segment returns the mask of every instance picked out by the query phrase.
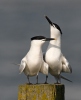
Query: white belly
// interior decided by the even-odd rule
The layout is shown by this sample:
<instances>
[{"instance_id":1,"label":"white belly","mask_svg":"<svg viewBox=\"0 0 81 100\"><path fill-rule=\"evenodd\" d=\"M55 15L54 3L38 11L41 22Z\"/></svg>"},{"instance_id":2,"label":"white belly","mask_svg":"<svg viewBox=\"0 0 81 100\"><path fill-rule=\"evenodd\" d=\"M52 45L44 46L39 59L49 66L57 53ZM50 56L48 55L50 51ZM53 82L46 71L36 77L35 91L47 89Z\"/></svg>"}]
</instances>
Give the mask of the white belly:
<instances>
[{"instance_id":1,"label":"white belly","mask_svg":"<svg viewBox=\"0 0 81 100\"><path fill-rule=\"evenodd\" d=\"M61 69L62 65L61 67L61 62L60 58L61 54L60 50L58 50L51 48L53 49L50 49L46 52L45 59L48 64L50 68L49 73L50 71L50 74L54 75L59 74L62 68Z\"/></svg>"},{"instance_id":2,"label":"white belly","mask_svg":"<svg viewBox=\"0 0 81 100\"><path fill-rule=\"evenodd\" d=\"M27 68L26 66L24 73L25 71L26 76L28 74L30 76L34 76L38 74L42 64L42 59L40 58L32 58L34 57L26 59L28 60L27 63Z\"/></svg>"}]
</instances>

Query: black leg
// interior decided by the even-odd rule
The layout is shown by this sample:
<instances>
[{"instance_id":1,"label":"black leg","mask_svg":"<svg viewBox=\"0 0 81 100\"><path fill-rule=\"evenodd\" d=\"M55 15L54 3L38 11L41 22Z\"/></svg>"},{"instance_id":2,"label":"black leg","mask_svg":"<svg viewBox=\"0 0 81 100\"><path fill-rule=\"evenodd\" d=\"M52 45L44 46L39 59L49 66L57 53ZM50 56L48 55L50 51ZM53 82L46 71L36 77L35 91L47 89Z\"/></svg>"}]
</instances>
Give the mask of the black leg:
<instances>
[{"instance_id":1,"label":"black leg","mask_svg":"<svg viewBox=\"0 0 81 100\"><path fill-rule=\"evenodd\" d=\"M60 75L56 75L58 76L54 76L56 80L56 83L54 84L61 84L61 79Z\"/></svg>"},{"instance_id":2,"label":"black leg","mask_svg":"<svg viewBox=\"0 0 81 100\"><path fill-rule=\"evenodd\" d=\"M60 84L58 80L58 78L56 82L56 83L53 84Z\"/></svg>"},{"instance_id":3,"label":"black leg","mask_svg":"<svg viewBox=\"0 0 81 100\"><path fill-rule=\"evenodd\" d=\"M59 84L58 78L56 84Z\"/></svg>"},{"instance_id":4,"label":"black leg","mask_svg":"<svg viewBox=\"0 0 81 100\"><path fill-rule=\"evenodd\" d=\"M28 82L30 85L29 75L27 75Z\"/></svg>"},{"instance_id":5,"label":"black leg","mask_svg":"<svg viewBox=\"0 0 81 100\"><path fill-rule=\"evenodd\" d=\"M46 75L46 80L44 84L47 84L47 81L48 75Z\"/></svg>"},{"instance_id":6,"label":"black leg","mask_svg":"<svg viewBox=\"0 0 81 100\"><path fill-rule=\"evenodd\" d=\"M38 84L38 74L36 77L37 83L35 84Z\"/></svg>"}]
</instances>

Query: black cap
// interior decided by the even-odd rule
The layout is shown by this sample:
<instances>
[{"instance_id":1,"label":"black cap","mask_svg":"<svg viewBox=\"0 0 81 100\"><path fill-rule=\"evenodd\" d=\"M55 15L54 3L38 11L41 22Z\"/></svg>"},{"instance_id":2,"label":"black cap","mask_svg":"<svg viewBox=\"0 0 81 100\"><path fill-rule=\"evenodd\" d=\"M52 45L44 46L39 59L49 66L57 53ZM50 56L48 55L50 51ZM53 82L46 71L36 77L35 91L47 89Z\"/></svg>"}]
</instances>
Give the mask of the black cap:
<instances>
[{"instance_id":1,"label":"black cap","mask_svg":"<svg viewBox=\"0 0 81 100\"><path fill-rule=\"evenodd\" d=\"M56 40L53 38L47 38L43 36L35 36L30 39L32 40L41 40L45 41Z\"/></svg>"}]
</instances>

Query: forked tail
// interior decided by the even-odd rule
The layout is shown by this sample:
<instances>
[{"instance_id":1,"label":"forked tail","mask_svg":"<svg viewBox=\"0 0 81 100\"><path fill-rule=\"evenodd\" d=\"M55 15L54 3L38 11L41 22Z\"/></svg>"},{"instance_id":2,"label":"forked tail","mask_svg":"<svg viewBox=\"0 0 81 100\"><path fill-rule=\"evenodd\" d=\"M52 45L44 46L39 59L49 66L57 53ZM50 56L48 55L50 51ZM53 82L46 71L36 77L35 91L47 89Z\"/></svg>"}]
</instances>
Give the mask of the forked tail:
<instances>
[{"instance_id":1,"label":"forked tail","mask_svg":"<svg viewBox=\"0 0 81 100\"><path fill-rule=\"evenodd\" d=\"M72 82L72 81L68 79L61 75L60 76L61 78L70 82Z\"/></svg>"}]
</instances>

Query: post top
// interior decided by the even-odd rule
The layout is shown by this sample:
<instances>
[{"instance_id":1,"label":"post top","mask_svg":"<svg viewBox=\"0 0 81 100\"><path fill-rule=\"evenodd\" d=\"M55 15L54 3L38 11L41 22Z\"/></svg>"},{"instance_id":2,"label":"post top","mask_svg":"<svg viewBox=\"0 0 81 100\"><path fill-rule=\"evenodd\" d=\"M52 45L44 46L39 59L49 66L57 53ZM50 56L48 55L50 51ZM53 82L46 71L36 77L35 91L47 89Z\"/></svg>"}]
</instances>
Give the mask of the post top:
<instances>
[{"instance_id":1,"label":"post top","mask_svg":"<svg viewBox=\"0 0 81 100\"><path fill-rule=\"evenodd\" d=\"M64 86L64 84L42 84L44 83L36 84L30 84L26 83L24 84L20 84L22 85L35 86Z\"/></svg>"}]
</instances>

